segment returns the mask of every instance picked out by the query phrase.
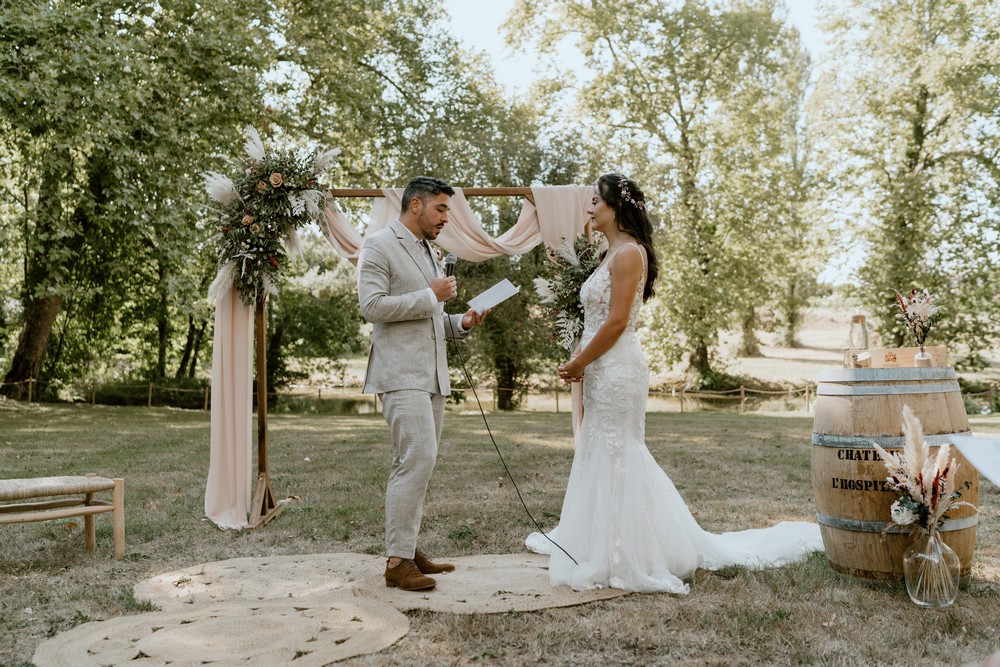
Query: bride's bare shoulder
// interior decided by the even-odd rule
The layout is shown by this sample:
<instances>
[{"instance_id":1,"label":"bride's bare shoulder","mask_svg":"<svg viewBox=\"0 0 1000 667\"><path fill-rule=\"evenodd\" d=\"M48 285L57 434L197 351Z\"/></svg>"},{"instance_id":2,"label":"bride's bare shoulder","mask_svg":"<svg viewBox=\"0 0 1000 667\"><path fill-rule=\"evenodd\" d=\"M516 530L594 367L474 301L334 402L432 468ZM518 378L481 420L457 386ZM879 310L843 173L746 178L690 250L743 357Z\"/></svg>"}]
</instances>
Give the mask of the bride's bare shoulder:
<instances>
[{"instance_id":1,"label":"bride's bare shoulder","mask_svg":"<svg viewBox=\"0 0 1000 667\"><path fill-rule=\"evenodd\" d=\"M619 247L611 261L610 269L623 269L628 270L637 269L641 270L643 266L645 258L645 251L639 243L629 242Z\"/></svg>"}]
</instances>

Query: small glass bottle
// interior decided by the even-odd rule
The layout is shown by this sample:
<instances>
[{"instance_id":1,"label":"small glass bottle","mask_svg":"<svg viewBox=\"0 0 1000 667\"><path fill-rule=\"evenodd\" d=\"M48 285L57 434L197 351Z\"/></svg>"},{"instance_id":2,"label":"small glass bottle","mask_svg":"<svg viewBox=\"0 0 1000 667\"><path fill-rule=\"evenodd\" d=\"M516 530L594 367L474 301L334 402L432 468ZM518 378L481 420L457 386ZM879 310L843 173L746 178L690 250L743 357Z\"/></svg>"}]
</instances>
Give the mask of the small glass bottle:
<instances>
[{"instance_id":1,"label":"small glass bottle","mask_svg":"<svg viewBox=\"0 0 1000 667\"><path fill-rule=\"evenodd\" d=\"M845 359L847 368L856 368L860 365L867 365L869 345L869 332L865 316L860 314L852 316L848 337L848 342L846 360Z\"/></svg>"}]
</instances>

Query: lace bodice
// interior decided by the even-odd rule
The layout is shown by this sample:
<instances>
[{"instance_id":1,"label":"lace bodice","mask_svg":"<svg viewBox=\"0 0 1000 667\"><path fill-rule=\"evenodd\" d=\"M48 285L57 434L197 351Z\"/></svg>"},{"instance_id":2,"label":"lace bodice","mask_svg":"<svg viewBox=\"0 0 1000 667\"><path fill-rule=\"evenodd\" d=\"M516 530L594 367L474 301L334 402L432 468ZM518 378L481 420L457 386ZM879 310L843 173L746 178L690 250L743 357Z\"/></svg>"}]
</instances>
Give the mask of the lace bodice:
<instances>
[{"instance_id":1,"label":"lace bodice","mask_svg":"<svg viewBox=\"0 0 1000 667\"><path fill-rule=\"evenodd\" d=\"M611 286L611 275L609 269L611 257L607 257L605 261L590 275L581 288L581 301L584 307L584 321L583 340L588 342L607 319L610 313ZM643 274L631 306L628 324L624 334L634 334L636 329L642 304L642 297L645 280L645 262Z\"/></svg>"}]
</instances>

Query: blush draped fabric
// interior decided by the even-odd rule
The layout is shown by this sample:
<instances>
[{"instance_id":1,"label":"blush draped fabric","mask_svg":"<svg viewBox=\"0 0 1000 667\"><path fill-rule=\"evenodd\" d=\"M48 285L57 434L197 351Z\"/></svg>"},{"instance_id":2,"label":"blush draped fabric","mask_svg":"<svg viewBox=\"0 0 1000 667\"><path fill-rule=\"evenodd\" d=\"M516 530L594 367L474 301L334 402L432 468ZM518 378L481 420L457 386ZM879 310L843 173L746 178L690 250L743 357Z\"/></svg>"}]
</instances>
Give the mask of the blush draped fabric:
<instances>
[{"instance_id":1,"label":"blush draped fabric","mask_svg":"<svg viewBox=\"0 0 1000 667\"><path fill-rule=\"evenodd\" d=\"M436 241L443 249L466 261L481 261L504 255L518 255L526 253L540 243L554 246L583 232L587 219L586 211L594 191L592 186L571 186L532 187L533 202L524 199L521 212L515 225L499 237L493 238L484 229L459 187L452 198L448 223ZM327 239L340 255L356 264L363 238L345 214L331 201L324 211L321 228ZM374 201L365 235L381 230L399 216L403 189L383 189L383 197Z\"/></svg>"},{"instance_id":2,"label":"blush draped fabric","mask_svg":"<svg viewBox=\"0 0 1000 667\"><path fill-rule=\"evenodd\" d=\"M238 529L248 526L252 472L252 366L253 311L242 304L235 290L217 290L214 286L209 295L216 297L215 342L213 357L210 460L205 499L205 515L220 527ZM519 218L513 227L497 238L492 238L485 230L459 187L452 198L448 224L435 243L463 260L476 262L504 255L521 255L542 242L553 247L584 232L594 187L569 185L531 188L533 202L524 200ZM356 265L364 238L330 197L319 227L339 255ZM399 216L403 188L383 189L383 197L375 198L365 234L371 234L385 227Z\"/></svg>"},{"instance_id":3,"label":"blush draped fabric","mask_svg":"<svg viewBox=\"0 0 1000 667\"><path fill-rule=\"evenodd\" d=\"M205 514L221 528L239 529L248 526L247 516L250 504L250 482L252 474L252 370L253 309L243 304L236 289L232 288L221 291L216 301L211 396L210 460L205 498Z\"/></svg>"}]
</instances>

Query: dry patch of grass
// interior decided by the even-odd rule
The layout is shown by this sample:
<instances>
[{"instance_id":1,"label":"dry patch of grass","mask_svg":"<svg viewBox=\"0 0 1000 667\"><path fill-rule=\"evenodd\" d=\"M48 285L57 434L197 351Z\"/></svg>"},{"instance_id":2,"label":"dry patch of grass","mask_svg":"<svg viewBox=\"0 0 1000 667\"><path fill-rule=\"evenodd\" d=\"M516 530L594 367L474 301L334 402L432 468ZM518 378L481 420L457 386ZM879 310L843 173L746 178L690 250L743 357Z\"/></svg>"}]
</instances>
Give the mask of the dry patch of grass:
<instances>
[{"instance_id":1,"label":"dry patch of grass","mask_svg":"<svg viewBox=\"0 0 1000 667\"><path fill-rule=\"evenodd\" d=\"M98 551L83 552L81 528L68 521L0 527L0 664L22 665L43 639L87 621L150 610L132 598L132 585L152 575L209 561L246 556L340 552L382 553L383 492L389 455L387 430L380 417L271 415L269 459L278 497L297 496L276 521L257 531L221 531L203 517L203 492L208 460L209 422L205 413L163 409L55 406L5 410L0 425L5 477L20 477L93 472L126 478L126 560L113 561L110 522L98 518ZM391 650L347 662L360 665L492 664L851 665L857 664L956 665L981 660L1000 648L1000 557L997 489L984 480L980 491L981 520L972 581L950 610L930 611L912 606L900 585L872 584L834 574L822 555L781 569L753 572L739 568L696 573L690 596L638 595L583 606L538 612L472 616L411 612L411 632ZM809 471L811 415L776 415L713 413L648 415L647 443L707 530L720 531L767 525L782 519L812 519L814 512ZM477 415L448 414L439 462L426 505L422 545L433 556L518 552L532 528ZM533 514L546 528L556 524L573 452L568 414L517 413L490 415L490 425ZM976 432L1000 432L1000 417L974 418Z\"/></svg>"}]
</instances>

